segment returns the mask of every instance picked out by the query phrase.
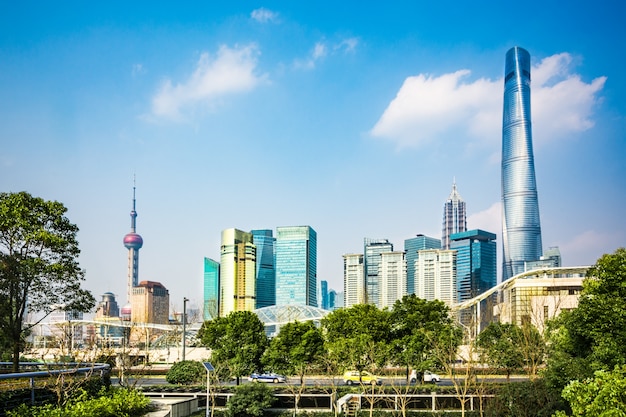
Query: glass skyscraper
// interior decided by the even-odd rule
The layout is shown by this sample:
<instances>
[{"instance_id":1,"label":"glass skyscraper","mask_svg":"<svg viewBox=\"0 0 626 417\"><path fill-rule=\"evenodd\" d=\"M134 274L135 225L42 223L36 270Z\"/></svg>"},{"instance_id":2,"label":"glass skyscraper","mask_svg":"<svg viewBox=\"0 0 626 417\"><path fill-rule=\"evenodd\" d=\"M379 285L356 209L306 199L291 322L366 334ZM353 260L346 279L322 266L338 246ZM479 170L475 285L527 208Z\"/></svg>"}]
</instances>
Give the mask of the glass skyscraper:
<instances>
[{"instance_id":1,"label":"glass skyscraper","mask_svg":"<svg viewBox=\"0 0 626 417\"><path fill-rule=\"evenodd\" d=\"M263 230L252 230L253 242L256 247L256 309L274 305L276 304L276 288L275 259L275 239L271 230L265 229Z\"/></svg>"},{"instance_id":2,"label":"glass skyscraper","mask_svg":"<svg viewBox=\"0 0 626 417\"><path fill-rule=\"evenodd\" d=\"M456 268L457 278L457 302L463 302L481 294L493 287L497 284L496 241L496 234L477 229L451 235L450 249L457 250L457 264Z\"/></svg>"},{"instance_id":3,"label":"glass skyscraper","mask_svg":"<svg viewBox=\"0 0 626 417\"><path fill-rule=\"evenodd\" d=\"M209 258L204 257L204 286L203 309L203 320L210 320L218 317L219 313L219 263Z\"/></svg>"},{"instance_id":4,"label":"glass skyscraper","mask_svg":"<svg viewBox=\"0 0 626 417\"><path fill-rule=\"evenodd\" d=\"M437 249L441 248L442 243L440 239L430 237L420 234L419 234L414 237L404 241L404 245L407 273L407 294L415 294L415 263L418 257L418 251L426 249Z\"/></svg>"},{"instance_id":5,"label":"glass skyscraper","mask_svg":"<svg viewBox=\"0 0 626 417\"><path fill-rule=\"evenodd\" d=\"M450 249L450 234L464 232L467 230L466 211L466 204L461 197L457 190L456 183L454 181L451 193L444 205L444 209L442 225L442 232L441 249Z\"/></svg>"},{"instance_id":6,"label":"glass skyscraper","mask_svg":"<svg viewBox=\"0 0 626 417\"><path fill-rule=\"evenodd\" d=\"M530 94L530 53L519 47L514 47L507 52L505 66L502 147L502 190L503 224L502 229L503 251L503 281L525 271L525 262L538 260L542 254L542 243L538 200L532 144Z\"/></svg>"},{"instance_id":7,"label":"glass skyscraper","mask_svg":"<svg viewBox=\"0 0 626 417\"><path fill-rule=\"evenodd\" d=\"M373 304L380 308L380 296L381 276L379 267L381 262L381 252L393 252L393 244L386 239L376 239L364 238L364 274L366 290L366 303Z\"/></svg>"},{"instance_id":8,"label":"glass skyscraper","mask_svg":"<svg viewBox=\"0 0 626 417\"><path fill-rule=\"evenodd\" d=\"M278 227L276 239L276 305L280 306L289 305L305 305L317 307L317 238L315 230L309 226L292 226L290 227Z\"/></svg>"}]
</instances>

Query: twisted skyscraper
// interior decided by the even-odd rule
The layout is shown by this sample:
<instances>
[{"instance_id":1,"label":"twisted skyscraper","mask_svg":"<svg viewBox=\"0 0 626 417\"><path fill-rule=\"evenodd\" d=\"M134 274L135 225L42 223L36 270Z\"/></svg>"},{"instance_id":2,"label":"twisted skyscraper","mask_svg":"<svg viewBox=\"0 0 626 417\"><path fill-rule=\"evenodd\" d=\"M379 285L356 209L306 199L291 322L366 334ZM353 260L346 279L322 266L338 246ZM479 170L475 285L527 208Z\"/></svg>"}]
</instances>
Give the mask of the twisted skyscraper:
<instances>
[{"instance_id":1,"label":"twisted skyscraper","mask_svg":"<svg viewBox=\"0 0 626 417\"><path fill-rule=\"evenodd\" d=\"M506 54L504 86L502 153L502 198L503 214L502 218L503 262L503 270L502 281L506 280L524 271L526 262L538 260L542 253L542 245L540 221L532 144L530 92L530 53L519 47L513 47Z\"/></svg>"}]
</instances>

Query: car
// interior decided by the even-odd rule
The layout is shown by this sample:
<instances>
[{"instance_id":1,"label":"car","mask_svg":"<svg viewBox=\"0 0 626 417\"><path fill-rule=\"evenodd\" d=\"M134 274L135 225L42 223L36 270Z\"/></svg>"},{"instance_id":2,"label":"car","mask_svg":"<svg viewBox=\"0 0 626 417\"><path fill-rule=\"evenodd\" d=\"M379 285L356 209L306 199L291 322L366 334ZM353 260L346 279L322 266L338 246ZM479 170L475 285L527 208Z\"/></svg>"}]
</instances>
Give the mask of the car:
<instances>
[{"instance_id":1,"label":"car","mask_svg":"<svg viewBox=\"0 0 626 417\"><path fill-rule=\"evenodd\" d=\"M286 382L286 376L282 375L271 372L267 372L263 373L252 373L248 378L249 381L254 382L281 383Z\"/></svg>"},{"instance_id":2,"label":"car","mask_svg":"<svg viewBox=\"0 0 626 417\"><path fill-rule=\"evenodd\" d=\"M436 383L440 382L441 378L438 374L430 372L431 371L424 371L423 376L423 381L426 383ZM418 379L418 374L416 370L412 370L411 374L409 379L411 383L416 383Z\"/></svg>"},{"instance_id":3,"label":"car","mask_svg":"<svg viewBox=\"0 0 626 417\"><path fill-rule=\"evenodd\" d=\"M378 385L382 384L382 379L366 371L357 371L354 370L350 371L346 371L343 376L344 383L348 385L359 384L363 384Z\"/></svg>"}]
</instances>

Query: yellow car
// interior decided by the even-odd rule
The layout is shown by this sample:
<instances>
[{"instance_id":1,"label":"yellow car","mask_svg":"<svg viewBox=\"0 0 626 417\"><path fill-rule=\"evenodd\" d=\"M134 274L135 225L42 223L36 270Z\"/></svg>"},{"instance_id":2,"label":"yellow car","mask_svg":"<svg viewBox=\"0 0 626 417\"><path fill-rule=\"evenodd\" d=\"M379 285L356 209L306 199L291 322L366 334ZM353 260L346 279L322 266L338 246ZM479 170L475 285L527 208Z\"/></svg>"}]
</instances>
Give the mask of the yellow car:
<instances>
[{"instance_id":1,"label":"yellow car","mask_svg":"<svg viewBox=\"0 0 626 417\"><path fill-rule=\"evenodd\" d=\"M366 371L358 372L360 371L346 371L343 376L344 383L348 385L361 384L365 384L378 385L382 384L382 379Z\"/></svg>"}]
</instances>

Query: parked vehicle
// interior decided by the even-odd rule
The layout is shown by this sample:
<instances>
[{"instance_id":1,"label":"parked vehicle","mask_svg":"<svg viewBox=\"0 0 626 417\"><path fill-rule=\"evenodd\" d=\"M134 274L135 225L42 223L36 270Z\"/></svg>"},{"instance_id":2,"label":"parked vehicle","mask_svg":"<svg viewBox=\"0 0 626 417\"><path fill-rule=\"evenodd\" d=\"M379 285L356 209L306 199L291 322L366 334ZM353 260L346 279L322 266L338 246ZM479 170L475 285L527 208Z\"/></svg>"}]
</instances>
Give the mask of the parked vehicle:
<instances>
[{"instance_id":1,"label":"parked vehicle","mask_svg":"<svg viewBox=\"0 0 626 417\"><path fill-rule=\"evenodd\" d=\"M423 382L426 383L436 383L440 382L441 378L438 374L430 372L431 371L425 371L423 374ZM411 374L410 375L410 379L409 379L411 383L416 383L418 380L418 375L416 370L412 370Z\"/></svg>"},{"instance_id":2,"label":"parked vehicle","mask_svg":"<svg viewBox=\"0 0 626 417\"><path fill-rule=\"evenodd\" d=\"M382 379L366 371L361 372L354 370L350 371L346 371L343 376L344 383L348 385L361 384L379 385L382 384Z\"/></svg>"},{"instance_id":3,"label":"parked vehicle","mask_svg":"<svg viewBox=\"0 0 626 417\"><path fill-rule=\"evenodd\" d=\"M263 373L252 373L248 378L249 381L254 382L281 383L286 382L286 376L282 375L271 372L267 372Z\"/></svg>"}]
</instances>

